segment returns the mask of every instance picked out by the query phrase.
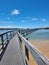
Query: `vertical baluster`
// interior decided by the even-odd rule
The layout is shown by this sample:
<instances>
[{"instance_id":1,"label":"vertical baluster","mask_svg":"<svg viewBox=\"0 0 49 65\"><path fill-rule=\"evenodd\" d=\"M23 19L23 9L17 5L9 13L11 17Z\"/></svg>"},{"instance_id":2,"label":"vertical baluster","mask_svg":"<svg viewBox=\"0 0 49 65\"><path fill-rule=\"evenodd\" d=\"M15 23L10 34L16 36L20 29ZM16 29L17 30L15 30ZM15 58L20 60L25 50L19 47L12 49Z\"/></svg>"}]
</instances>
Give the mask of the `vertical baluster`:
<instances>
[{"instance_id":1,"label":"vertical baluster","mask_svg":"<svg viewBox=\"0 0 49 65\"><path fill-rule=\"evenodd\" d=\"M16 35L16 31L15 30L14 35Z\"/></svg>"},{"instance_id":2,"label":"vertical baluster","mask_svg":"<svg viewBox=\"0 0 49 65\"><path fill-rule=\"evenodd\" d=\"M22 45L22 41L20 37L19 36L19 40Z\"/></svg>"},{"instance_id":3,"label":"vertical baluster","mask_svg":"<svg viewBox=\"0 0 49 65\"><path fill-rule=\"evenodd\" d=\"M26 55L29 61L29 54L28 49L25 45ZM27 40L29 39L27 38L26 38Z\"/></svg>"},{"instance_id":4,"label":"vertical baluster","mask_svg":"<svg viewBox=\"0 0 49 65\"><path fill-rule=\"evenodd\" d=\"M14 30L13 32L13 38L14 36Z\"/></svg>"},{"instance_id":5,"label":"vertical baluster","mask_svg":"<svg viewBox=\"0 0 49 65\"><path fill-rule=\"evenodd\" d=\"M9 42L8 37L8 33L6 33L7 43Z\"/></svg>"},{"instance_id":6,"label":"vertical baluster","mask_svg":"<svg viewBox=\"0 0 49 65\"><path fill-rule=\"evenodd\" d=\"M13 30L12 32L12 39L13 37Z\"/></svg>"},{"instance_id":7,"label":"vertical baluster","mask_svg":"<svg viewBox=\"0 0 49 65\"><path fill-rule=\"evenodd\" d=\"M4 48L3 37L3 35L1 35L2 47L3 50Z\"/></svg>"},{"instance_id":8,"label":"vertical baluster","mask_svg":"<svg viewBox=\"0 0 49 65\"><path fill-rule=\"evenodd\" d=\"M26 64L27 65L28 65L29 57L29 52L27 47L26 46L25 44L25 54L27 58L27 60L25 60ZM27 38L26 38L27 40L29 39Z\"/></svg>"},{"instance_id":9,"label":"vertical baluster","mask_svg":"<svg viewBox=\"0 0 49 65\"><path fill-rule=\"evenodd\" d=\"M25 53L27 57L28 61L29 59L29 53L27 47L25 45Z\"/></svg>"},{"instance_id":10,"label":"vertical baluster","mask_svg":"<svg viewBox=\"0 0 49 65\"><path fill-rule=\"evenodd\" d=\"M12 37L12 32L10 32L10 40Z\"/></svg>"}]
</instances>

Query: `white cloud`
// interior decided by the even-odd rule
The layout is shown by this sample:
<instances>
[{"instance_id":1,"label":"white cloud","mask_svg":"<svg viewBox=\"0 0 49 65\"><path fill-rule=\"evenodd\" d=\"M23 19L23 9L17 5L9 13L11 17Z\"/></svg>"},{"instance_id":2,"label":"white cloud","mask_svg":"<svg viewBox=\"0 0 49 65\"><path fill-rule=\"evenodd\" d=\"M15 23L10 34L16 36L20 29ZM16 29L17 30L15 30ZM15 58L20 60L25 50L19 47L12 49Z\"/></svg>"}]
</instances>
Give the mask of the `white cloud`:
<instances>
[{"instance_id":1,"label":"white cloud","mask_svg":"<svg viewBox=\"0 0 49 65\"><path fill-rule=\"evenodd\" d=\"M11 15L16 15L20 14L19 10L15 9L12 11L11 10Z\"/></svg>"},{"instance_id":2,"label":"white cloud","mask_svg":"<svg viewBox=\"0 0 49 65\"><path fill-rule=\"evenodd\" d=\"M38 20L39 19L34 17L33 19L33 17L31 18L32 17L27 17L24 19L20 21L23 22L30 22Z\"/></svg>"},{"instance_id":3,"label":"white cloud","mask_svg":"<svg viewBox=\"0 0 49 65\"><path fill-rule=\"evenodd\" d=\"M42 21L46 21L46 19L42 19Z\"/></svg>"},{"instance_id":4,"label":"white cloud","mask_svg":"<svg viewBox=\"0 0 49 65\"><path fill-rule=\"evenodd\" d=\"M33 21L39 20L36 18L32 18L32 22Z\"/></svg>"}]
</instances>

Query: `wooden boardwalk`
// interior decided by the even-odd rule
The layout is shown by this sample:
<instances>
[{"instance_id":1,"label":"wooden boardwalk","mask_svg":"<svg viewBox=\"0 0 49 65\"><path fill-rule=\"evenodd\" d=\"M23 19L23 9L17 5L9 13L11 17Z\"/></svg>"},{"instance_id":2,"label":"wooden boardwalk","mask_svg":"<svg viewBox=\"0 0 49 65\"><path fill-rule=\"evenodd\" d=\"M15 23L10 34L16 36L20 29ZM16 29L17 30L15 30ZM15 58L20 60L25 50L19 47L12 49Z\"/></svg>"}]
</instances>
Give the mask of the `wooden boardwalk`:
<instances>
[{"instance_id":1,"label":"wooden boardwalk","mask_svg":"<svg viewBox=\"0 0 49 65\"><path fill-rule=\"evenodd\" d=\"M20 49L19 43L18 40L17 35L12 39L10 40L12 41L10 41L8 46L5 52L1 61L0 60L0 65L24 65L21 52Z\"/></svg>"}]
</instances>

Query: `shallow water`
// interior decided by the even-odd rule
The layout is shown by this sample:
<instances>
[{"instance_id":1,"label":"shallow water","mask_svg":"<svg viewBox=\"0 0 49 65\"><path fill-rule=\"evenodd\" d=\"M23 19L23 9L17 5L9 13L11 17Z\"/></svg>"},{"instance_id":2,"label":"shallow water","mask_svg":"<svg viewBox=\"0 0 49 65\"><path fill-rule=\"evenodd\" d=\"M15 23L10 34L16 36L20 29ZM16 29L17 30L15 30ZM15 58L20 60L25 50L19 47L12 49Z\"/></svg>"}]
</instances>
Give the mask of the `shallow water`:
<instances>
[{"instance_id":1,"label":"shallow water","mask_svg":"<svg viewBox=\"0 0 49 65\"><path fill-rule=\"evenodd\" d=\"M40 30L36 31L31 33L32 34L30 34L26 36L30 39L49 39L49 30Z\"/></svg>"},{"instance_id":2,"label":"shallow water","mask_svg":"<svg viewBox=\"0 0 49 65\"><path fill-rule=\"evenodd\" d=\"M0 30L0 35L4 33L10 31L13 31L11 30ZM4 34L3 37L4 41L6 39L6 35ZM2 43L1 39L1 35L0 38L0 45Z\"/></svg>"},{"instance_id":3,"label":"shallow water","mask_svg":"<svg viewBox=\"0 0 49 65\"><path fill-rule=\"evenodd\" d=\"M0 30L0 34L4 33L8 31L13 31L11 30Z\"/></svg>"}]
</instances>

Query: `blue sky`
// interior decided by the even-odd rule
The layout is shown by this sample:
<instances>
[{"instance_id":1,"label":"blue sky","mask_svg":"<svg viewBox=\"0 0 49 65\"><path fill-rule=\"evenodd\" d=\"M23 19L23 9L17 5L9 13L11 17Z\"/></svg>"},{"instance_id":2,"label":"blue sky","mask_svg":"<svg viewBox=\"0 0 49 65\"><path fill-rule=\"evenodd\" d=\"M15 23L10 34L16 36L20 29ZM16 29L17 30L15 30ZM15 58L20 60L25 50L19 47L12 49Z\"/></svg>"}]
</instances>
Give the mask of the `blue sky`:
<instances>
[{"instance_id":1,"label":"blue sky","mask_svg":"<svg viewBox=\"0 0 49 65\"><path fill-rule=\"evenodd\" d=\"M16 27L27 28L31 28L44 27L49 27L49 0L0 0L0 27Z\"/></svg>"}]
</instances>

